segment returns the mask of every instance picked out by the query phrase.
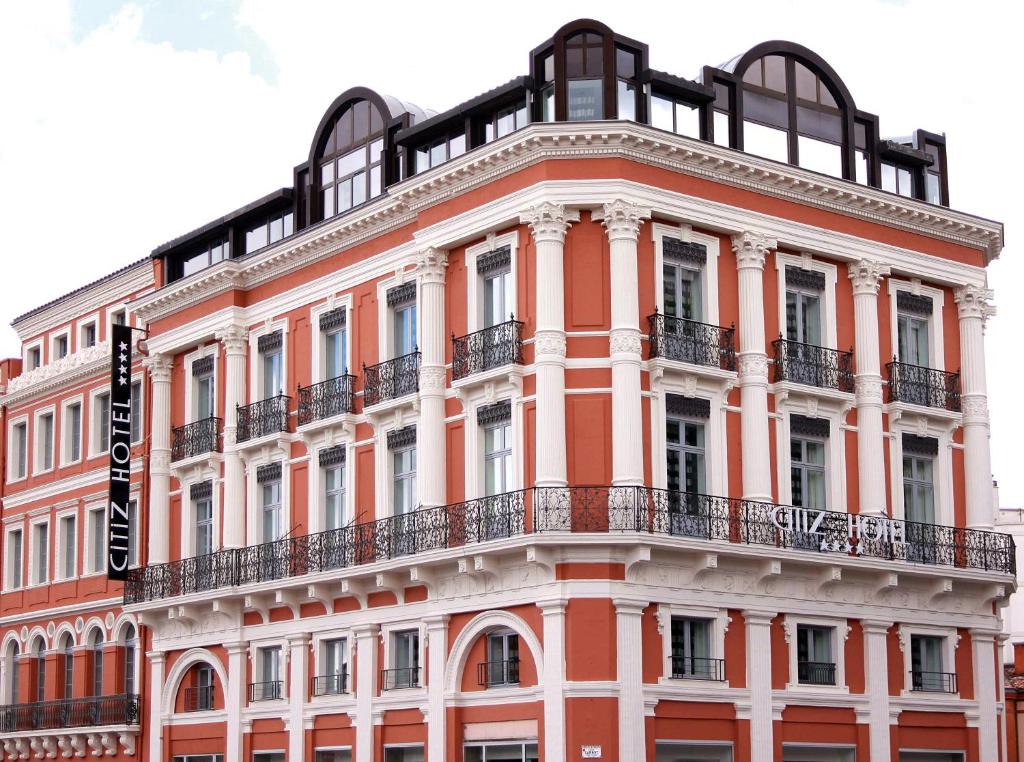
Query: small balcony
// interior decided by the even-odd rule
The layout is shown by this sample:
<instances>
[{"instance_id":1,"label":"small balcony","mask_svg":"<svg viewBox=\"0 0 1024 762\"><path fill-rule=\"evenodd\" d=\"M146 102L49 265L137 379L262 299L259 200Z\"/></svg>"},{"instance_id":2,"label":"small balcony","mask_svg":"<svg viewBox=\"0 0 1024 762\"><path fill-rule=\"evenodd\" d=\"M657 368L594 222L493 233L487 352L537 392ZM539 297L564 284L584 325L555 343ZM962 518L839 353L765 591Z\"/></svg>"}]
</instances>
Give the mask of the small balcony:
<instances>
[{"instance_id":1,"label":"small balcony","mask_svg":"<svg viewBox=\"0 0 1024 762\"><path fill-rule=\"evenodd\" d=\"M219 417L208 417L179 427L175 427L172 431L172 461L180 461L208 453L219 452L219 439L222 421Z\"/></svg>"},{"instance_id":2,"label":"small balcony","mask_svg":"<svg viewBox=\"0 0 1024 762\"><path fill-rule=\"evenodd\" d=\"M729 371L736 371L736 356L734 342L736 330L656 313L648 317L649 329L649 358L660 358Z\"/></svg>"},{"instance_id":3,"label":"small balcony","mask_svg":"<svg viewBox=\"0 0 1024 762\"><path fill-rule=\"evenodd\" d=\"M415 393L419 390L419 377L420 353L416 351L372 366L363 366L364 390L363 405L367 407Z\"/></svg>"},{"instance_id":4,"label":"small balcony","mask_svg":"<svg viewBox=\"0 0 1024 762\"><path fill-rule=\"evenodd\" d=\"M510 320L461 337L452 337L453 351L453 380L457 380L485 371L511 364L522 364L522 321Z\"/></svg>"},{"instance_id":5,"label":"small balcony","mask_svg":"<svg viewBox=\"0 0 1024 762\"><path fill-rule=\"evenodd\" d=\"M118 694L0 706L0 733L15 733L23 731L33 731L83 727L124 726L138 725L140 718L140 696L136 694Z\"/></svg>"},{"instance_id":6,"label":"small balcony","mask_svg":"<svg viewBox=\"0 0 1024 762\"><path fill-rule=\"evenodd\" d=\"M843 352L833 349L779 338L773 342L774 354L774 382L786 381L804 385L850 393L854 392L853 352Z\"/></svg>"},{"instance_id":7,"label":"small balcony","mask_svg":"<svg viewBox=\"0 0 1024 762\"><path fill-rule=\"evenodd\" d=\"M338 673L315 676L313 679L313 696L341 695L348 693L348 674L346 669Z\"/></svg>"},{"instance_id":8,"label":"small balcony","mask_svg":"<svg viewBox=\"0 0 1024 762\"><path fill-rule=\"evenodd\" d=\"M478 685L485 687L492 687L516 685L519 683L519 659L509 659L478 663Z\"/></svg>"},{"instance_id":9,"label":"small balcony","mask_svg":"<svg viewBox=\"0 0 1024 762\"><path fill-rule=\"evenodd\" d=\"M381 690L385 691L414 688L420 687L420 671L419 667L403 667L381 670Z\"/></svg>"},{"instance_id":10,"label":"small balcony","mask_svg":"<svg viewBox=\"0 0 1024 762\"><path fill-rule=\"evenodd\" d=\"M237 411L237 439L239 443L263 437L275 433L288 431L288 408L291 398L285 395L278 395L244 406L238 406Z\"/></svg>"},{"instance_id":11,"label":"small balcony","mask_svg":"<svg viewBox=\"0 0 1024 762\"><path fill-rule=\"evenodd\" d=\"M278 700L283 698L283 681L279 680L258 682L249 684L249 699L250 703L274 700Z\"/></svg>"},{"instance_id":12,"label":"small balcony","mask_svg":"<svg viewBox=\"0 0 1024 762\"><path fill-rule=\"evenodd\" d=\"M214 708L214 685L205 685L207 686L186 687L184 695L184 708L185 712L209 711Z\"/></svg>"},{"instance_id":13,"label":"small balcony","mask_svg":"<svg viewBox=\"0 0 1024 762\"><path fill-rule=\"evenodd\" d=\"M671 661L671 671L673 679L692 679L723 682L725 678L725 659L719 659L700 657L686 657L672 656Z\"/></svg>"},{"instance_id":14,"label":"small balcony","mask_svg":"<svg viewBox=\"0 0 1024 762\"><path fill-rule=\"evenodd\" d=\"M353 412L353 393L355 376L346 374L304 387L298 387L298 424L302 426L318 421Z\"/></svg>"},{"instance_id":15,"label":"small balcony","mask_svg":"<svg viewBox=\"0 0 1024 762\"><path fill-rule=\"evenodd\" d=\"M888 402L899 402L918 405L958 413L961 409L960 373L951 373L926 367L899 362L894 360L886 365L889 377L888 392Z\"/></svg>"},{"instance_id":16,"label":"small balcony","mask_svg":"<svg viewBox=\"0 0 1024 762\"><path fill-rule=\"evenodd\" d=\"M914 670L911 673L911 686L913 691L954 694L957 692L957 677L955 673L938 672Z\"/></svg>"},{"instance_id":17,"label":"small balcony","mask_svg":"<svg viewBox=\"0 0 1024 762\"><path fill-rule=\"evenodd\" d=\"M823 662L799 661L798 664L798 683L804 685L834 686L836 683L836 663Z\"/></svg>"}]
</instances>

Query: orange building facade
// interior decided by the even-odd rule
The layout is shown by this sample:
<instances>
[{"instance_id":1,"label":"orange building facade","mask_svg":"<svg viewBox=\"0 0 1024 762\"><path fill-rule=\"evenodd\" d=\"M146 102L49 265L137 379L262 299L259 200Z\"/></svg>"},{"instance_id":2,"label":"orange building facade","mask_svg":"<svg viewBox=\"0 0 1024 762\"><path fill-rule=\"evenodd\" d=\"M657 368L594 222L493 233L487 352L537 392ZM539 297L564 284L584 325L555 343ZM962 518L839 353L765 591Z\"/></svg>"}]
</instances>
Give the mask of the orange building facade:
<instances>
[{"instance_id":1,"label":"orange building facade","mask_svg":"<svg viewBox=\"0 0 1024 762\"><path fill-rule=\"evenodd\" d=\"M293 184L156 249L147 260L15 321L25 356L6 365L3 636L4 750L8 758L90 754L185 762L346 762L651 760L994 762L1007 759L998 611L1015 587L1013 540L994 531L982 326L992 311L985 266L1002 248L1002 225L951 210L942 135L885 141L825 60L794 43L768 42L693 81L649 69L645 45L586 19L567 25L530 54L530 73L439 115L359 87L342 94L325 113ZM149 331L139 352L136 557L124 587L94 575L93 504L104 506L103 389L110 376L104 325L125 320ZM68 421L80 421L80 460L64 462ZM66 553L67 516L75 516L75 562ZM94 347L84 323L98 315Z\"/></svg>"}]
</instances>

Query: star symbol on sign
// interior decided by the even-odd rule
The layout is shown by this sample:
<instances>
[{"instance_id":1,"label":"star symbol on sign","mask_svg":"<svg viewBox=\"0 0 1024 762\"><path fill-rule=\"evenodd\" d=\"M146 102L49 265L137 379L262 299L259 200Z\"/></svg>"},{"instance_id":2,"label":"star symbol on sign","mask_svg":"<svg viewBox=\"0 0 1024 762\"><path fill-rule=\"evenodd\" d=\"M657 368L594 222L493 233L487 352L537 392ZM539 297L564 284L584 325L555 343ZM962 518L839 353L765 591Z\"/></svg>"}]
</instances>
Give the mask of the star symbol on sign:
<instances>
[{"instance_id":1,"label":"star symbol on sign","mask_svg":"<svg viewBox=\"0 0 1024 762\"><path fill-rule=\"evenodd\" d=\"M123 351L119 356L119 358L122 364L126 363L127 361L127 356Z\"/></svg>"},{"instance_id":2,"label":"star symbol on sign","mask_svg":"<svg viewBox=\"0 0 1024 762\"><path fill-rule=\"evenodd\" d=\"M119 348L122 352L127 350L128 346L125 342L124 343L123 341L119 343Z\"/></svg>"},{"instance_id":3,"label":"star symbol on sign","mask_svg":"<svg viewBox=\"0 0 1024 762\"><path fill-rule=\"evenodd\" d=\"M843 552L849 554L853 549L853 547L849 541L847 541L842 548Z\"/></svg>"},{"instance_id":4,"label":"star symbol on sign","mask_svg":"<svg viewBox=\"0 0 1024 762\"><path fill-rule=\"evenodd\" d=\"M119 380L119 386L123 386L127 384L127 380L122 376Z\"/></svg>"}]
</instances>

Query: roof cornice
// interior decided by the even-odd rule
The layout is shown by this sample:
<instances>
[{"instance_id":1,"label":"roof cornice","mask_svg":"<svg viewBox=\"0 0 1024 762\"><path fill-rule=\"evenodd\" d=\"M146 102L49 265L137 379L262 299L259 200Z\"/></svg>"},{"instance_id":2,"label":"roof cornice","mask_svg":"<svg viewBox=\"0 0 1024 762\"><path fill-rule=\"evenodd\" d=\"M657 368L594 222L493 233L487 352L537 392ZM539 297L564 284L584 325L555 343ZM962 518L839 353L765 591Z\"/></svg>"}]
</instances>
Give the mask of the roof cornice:
<instances>
[{"instance_id":1,"label":"roof cornice","mask_svg":"<svg viewBox=\"0 0 1024 762\"><path fill-rule=\"evenodd\" d=\"M57 388L89 376L103 369L109 369L110 361L110 341L104 341L61 359L26 372L9 380L6 387L6 393L0 397L0 404L8 407L45 394Z\"/></svg>"}]
</instances>

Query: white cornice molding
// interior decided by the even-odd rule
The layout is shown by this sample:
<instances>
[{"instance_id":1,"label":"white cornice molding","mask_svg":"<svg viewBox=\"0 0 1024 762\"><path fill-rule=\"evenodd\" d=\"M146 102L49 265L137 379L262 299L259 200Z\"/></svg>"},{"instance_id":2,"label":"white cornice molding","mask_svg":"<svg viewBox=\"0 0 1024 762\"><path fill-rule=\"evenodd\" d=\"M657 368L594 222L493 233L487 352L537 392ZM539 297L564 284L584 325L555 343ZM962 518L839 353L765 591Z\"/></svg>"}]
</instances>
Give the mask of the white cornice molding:
<instances>
[{"instance_id":1,"label":"white cornice molding","mask_svg":"<svg viewBox=\"0 0 1024 762\"><path fill-rule=\"evenodd\" d=\"M9 406L90 375L104 367L109 367L110 357L110 341L104 341L55 361L23 373L9 380L6 389L6 394L0 397L0 404Z\"/></svg>"}]
</instances>

